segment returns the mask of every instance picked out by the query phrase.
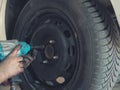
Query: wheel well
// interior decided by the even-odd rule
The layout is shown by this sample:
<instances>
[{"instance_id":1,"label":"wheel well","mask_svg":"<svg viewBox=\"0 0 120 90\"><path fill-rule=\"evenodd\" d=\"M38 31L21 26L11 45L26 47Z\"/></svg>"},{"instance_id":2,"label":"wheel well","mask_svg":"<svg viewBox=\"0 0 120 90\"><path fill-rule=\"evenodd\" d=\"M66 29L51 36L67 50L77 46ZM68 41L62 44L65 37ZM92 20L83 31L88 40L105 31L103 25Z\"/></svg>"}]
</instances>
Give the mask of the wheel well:
<instances>
[{"instance_id":1,"label":"wheel well","mask_svg":"<svg viewBox=\"0 0 120 90\"><path fill-rule=\"evenodd\" d=\"M20 13L24 6L29 0L7 0L6 13L6 17L5 15L6 19L5 22L7 23L5 23L7 36L8 39L12 39L13 34L15 25L16 23L16 21ZM108 10L110 15L111 15L111 18L112 16L114 20L117 21L114 11L114 10L110 1L111 0L95 0L96 2L97 3L102 5L100 6L102 6Z\"/></svg>"},{"instance_id":2,"label":"wheel well","mask_svg":"<svg viewBox=\"0 0 120 90\"><path fill-rule=\"evenodd\" d=\"M16 23L16 21L21 11L24 6L29 0L7 0L6 12L5 16L6 14L5 19L5 24L7 37L8 39L12 39L13 34L15 25Z\"/></svg>"},{"instance_id":3,"label":"wheel well","mask_svg":"<svg viewBox=\"0 0 120 90\"><path fill-rule=\"evenodd\" d=\"M114 9L110 0L95 0L96 3L100 4L101 7L107 10L105 11L108 11L108 16L109 14L112 18L114 22L117 26L118 27L119 27L116 16L114 10Z\"/></svg>"},{"instance_id":4,"label":"wheel well","mask_svg":"<svg viewBox=\"0 0 120 90\"><path fill-rule=\"evenodd\" d=\"M112 15L114 11L110 0L95 0L97 4L98 3L101 4L104 8L108 9L108 10Z\"/></svg>"}]
</instances>

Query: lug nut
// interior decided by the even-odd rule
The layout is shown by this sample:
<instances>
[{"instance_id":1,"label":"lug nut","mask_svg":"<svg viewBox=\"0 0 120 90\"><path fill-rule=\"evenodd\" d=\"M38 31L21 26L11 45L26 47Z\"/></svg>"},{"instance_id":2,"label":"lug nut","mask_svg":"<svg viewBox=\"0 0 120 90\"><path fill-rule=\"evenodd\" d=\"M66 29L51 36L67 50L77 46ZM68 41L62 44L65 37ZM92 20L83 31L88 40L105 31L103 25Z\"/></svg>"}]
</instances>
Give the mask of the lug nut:
<instances>
[{"instance_id":1,"label":"lug nut","mask_svg":"<svg viewBox=\"0 0 120 90\"><path fill-rule=\"evenodd\" d=\"M40 84L40 82L38 81L34 81L35 84Z\"/></svg>"},{"instance_id":2,"label":"lug nut","mask_svg":"<svg viewBox=\"0 0 120 90\"><path fill-rule=\"evenodd\" d=\"M51 20L49 19L44 22L46 24L51 22Z\"/></svg>"},{"instance_id":3,"label":"lug nut","mask_svg":"<svg viewBox=\"0 0 120 90\"><path fill-rule=\"evenodd\" d=\"M60 84L63 84L65 82L65 78L61 76L57 78L56 77L56 82Z\"/></svg>"},{"instance_id":4,"label":"lug nut","mask_svg":"<svg viewBox=\"0 0 120 90\"><path fill-rule=\"evenodd\" d=\"M48 62L49 61L45 60L44 59L43 64L47 64Z\"/></svg>"},{"instance_id":5,"label":"lug nut","mask_svg":"<svg viewBox=\"0 0 120 90\"><path fill-rule=\"evenodd\" d=\"M50 40L49 42L50 44L54 44L55 42L55 40Z\"/></svg>"},{"instance_id":6,"label":"lug nut","mask_svg":"<svg viewBox=\"0 0 120 90\"><path fill-rule=\"evenodd\" d=\"M59 58L58 56L53 56L54 61L55 60Z\"/></svg>"},{"instance_id":7,"label":"lug nut","mask_svg":"<svg viewBox=\"0 0 120 90\"><path fill-rule=\"evenodd\" d=\"M47 84L51 86L55 85L54 84L54 83L50 81L46 81Z\"/></svg>"}]
</instances>

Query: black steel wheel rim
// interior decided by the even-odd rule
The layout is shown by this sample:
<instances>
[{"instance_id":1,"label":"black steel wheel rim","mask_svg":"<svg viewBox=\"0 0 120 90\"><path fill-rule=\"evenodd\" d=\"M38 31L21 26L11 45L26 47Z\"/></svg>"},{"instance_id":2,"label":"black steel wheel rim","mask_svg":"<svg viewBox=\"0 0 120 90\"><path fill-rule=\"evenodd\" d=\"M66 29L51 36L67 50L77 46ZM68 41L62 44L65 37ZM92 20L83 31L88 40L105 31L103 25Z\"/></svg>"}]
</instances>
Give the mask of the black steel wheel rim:
<instances>
[{"instance_id":1,"label":"black steel wheel rim","mask_svg":"<svg viewBox=\"0 0 120 90\"><path fill-rule=\"evenodd\" d=\"M55 12L56 10L51 9L49 10L42 10L45 12L35 14L25 21L25 24L22 29L26 31L22 32L22 40L24 40L29 43L33 46L38 46L42 45L44 47L38 51L37 57L31 65L28 70L30 75L34 81L36 81L43 85L52 86L52 87L57 86L63 86L69 83L72 78L74 75L79 62L79 58L80 54L79 52L80 44L78 41L77 33L74 27L70 21L65 15L59 14ZM47 12L48 11L50 12Z\"/></svg>"}]
</instances>

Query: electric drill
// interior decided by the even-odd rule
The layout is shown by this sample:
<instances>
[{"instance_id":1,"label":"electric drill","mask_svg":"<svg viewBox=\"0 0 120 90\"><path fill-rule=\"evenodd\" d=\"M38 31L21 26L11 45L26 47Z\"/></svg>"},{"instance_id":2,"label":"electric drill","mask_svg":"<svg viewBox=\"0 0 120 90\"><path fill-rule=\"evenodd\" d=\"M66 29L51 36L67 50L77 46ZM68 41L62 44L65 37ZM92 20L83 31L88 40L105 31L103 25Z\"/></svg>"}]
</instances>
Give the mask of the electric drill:
<instances>
[{"instance_id":1,"label":"electric drill","mask_svg":"<svg viewBox=\"0 0 120 90\"><path fill-rule=\"evenodd\" d=\"M4 60L5 57L10 54L10 53L17 45L21 45L21 47L17 54L19 56L23 56L27 54L30 50L31 46L30 48L30 45L25 42L20 42L17 40L7 40L5 41L0 41L0 61Z\"/></svg>"},{"instance_id":2,"label":"electric drill","mask_svg":"<svg viewBox=\"0 0 120 90\"><path fill-rule=\"evenodd\" d=\"M21 45L21 47L17 54L19 56L23 56L27 54L30 50L31 49L30 45L25 42L20 42L17 40L8 40L4 41L0 41L0 61L3 61L6 56L10 54L10 53L17 45ZM16 89L16 85L17 85L21 82L21 78L20 80L19 75L18 75L14 77L13 76L10 80L11 84L11 86L10 90L18 90Z\"/></svg>"}]
</instances>

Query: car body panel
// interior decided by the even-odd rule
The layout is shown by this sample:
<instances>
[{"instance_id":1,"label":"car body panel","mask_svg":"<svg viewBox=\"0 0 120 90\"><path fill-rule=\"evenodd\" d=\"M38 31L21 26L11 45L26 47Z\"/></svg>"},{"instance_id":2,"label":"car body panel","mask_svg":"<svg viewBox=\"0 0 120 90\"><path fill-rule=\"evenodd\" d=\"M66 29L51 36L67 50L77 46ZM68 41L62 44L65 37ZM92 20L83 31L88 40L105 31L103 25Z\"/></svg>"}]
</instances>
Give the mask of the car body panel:
<instances>
[{"instance_id":1,"label":"car body panel","mask_svg":"<svg viewBox=\"0 0 120 90\"><path fill-rule=\"evenodd\" d=\"M0 0L0 40L6 40L6 36L5 27L5 16L6 6L7 0Z\"/></svg>"},{"instance_id":2,"label":"car body panel","mask_svg":"<svg viewBox=\"0 0 120 90\"><path fill-rule=\"evenodd\" d=\"M113 6L115 13L120 27L120 0L111 0L111 2Z\"/></svg>"}]
</instances>

